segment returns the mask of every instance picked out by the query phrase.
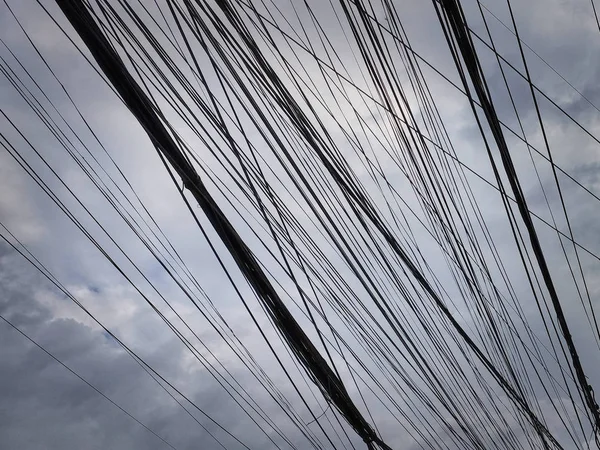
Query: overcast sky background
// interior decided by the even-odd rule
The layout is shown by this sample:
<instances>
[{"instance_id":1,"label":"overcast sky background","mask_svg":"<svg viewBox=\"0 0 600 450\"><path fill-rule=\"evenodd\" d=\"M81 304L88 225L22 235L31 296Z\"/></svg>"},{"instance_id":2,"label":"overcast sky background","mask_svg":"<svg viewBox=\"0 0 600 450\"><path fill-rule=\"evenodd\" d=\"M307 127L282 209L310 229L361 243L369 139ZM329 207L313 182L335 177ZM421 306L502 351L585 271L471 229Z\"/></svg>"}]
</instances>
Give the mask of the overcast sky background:
<instances>
[{"instance_id":1,"label":"overcast sky background","mask_svg":"<svg viewBox=\"0 0 600 450\"><path fill-rule=\"evenodd\" d=\"M4 150L0 148L0 221L105 325L207 413L254 449L273 447L270 442L191 355L134 289L48 198ZM110 154L218 309L282 390L292 397L293 391L262 340L194 222L141 127L34 0L6 0ZM0 313L113 400L179 449L219 448L213 439L170 397L121 348L7 244L0 241ZM0 321L0 449L161 449L167 446L104 399L9 326ZM600 32L593 16L590 1L531 0L513 5L522 39L589 100L585 100L530 51L525 51L534 83L593 134L600 137L598 76L600 72ZM3 112L44 155L66 185L73 190L157 288L191 324L211 350L295 441L302 438L245 370L173 282L39 121L4 76L0 76L0 104ZM600 196L600 145L545 100L541 108L556 164ZM15 54L107 168L111 166L63 92L30 45L5 3L0 6L1 66L20 70L7 48ZM471 111L464 97L430 70L422 68L460 158L489 181L493 176ZM582 360L592 386L600 387L600 357L569 277L555 233L536 222ZM459 81L431 3L412 0L395 2L413 48L455 82ZM132 279L171 318L160 298L116 249L2 115L0 131L45 179ZM591 251L600 255L600 210L595 199L562 176L561 181L575 239ZM503 256L509 261L516 254L497 192L476 178L468 178ZM525 147L514 138L508 138L532 210L549 221L550 216ZM507 71L528 136L535 147L544 148L526 83ZM511 126L518 125L502 87L502 77L490 54L477 44L501 119ZM419 448L381 408L370 411L387 442L395 449ZM523 67L513 36L490 16L489 22L498 50L512 65ZM582 262L595 306L600 292L599 261L582 253ZM554 212L559 206L549 165L535 157ZM242 291L278 349L283 349L247 286L241 280ZM518 293L527 298L526 281L517 264L508 268ZM474 32L486 35L473 1L464 1ZM511 23L505 3L485 3L505 24ZM196 411L197 419L233 449L237 446ZM535 331L542 329L531 302L523 302ZM441 261L431 259L431 267L439 271L442 282L451 280ZM318 413L327 406L314 387L315 397L309 401ZM330 39L344 48L343 34L332 24ZM421 229L419 237L426 255L435 255L426 235ZM314 2L313 8L327 24L331 10ZM259 256L267 256L246 229L247 238ZM41 1L65 25L52 1ZM347 156L357 173L365 176L362 166ZM305 408L298 407L306 424L312 420ZM283 0L279 6L292 17L292 8ZM229 258L224 261L240 281L240 277ZM181 134L197 143L183 124ZM400 190L407 185L399 176L394 179ZM325 252L335 260L334 251L323 242ZM212 157L197 146L199 153L210 163ZM349 52L340 56L353 68ZM558 226L565 231L564 219L557 214ZM232 207L223 206L237 224Z\"/></svg>"}]
</instances>

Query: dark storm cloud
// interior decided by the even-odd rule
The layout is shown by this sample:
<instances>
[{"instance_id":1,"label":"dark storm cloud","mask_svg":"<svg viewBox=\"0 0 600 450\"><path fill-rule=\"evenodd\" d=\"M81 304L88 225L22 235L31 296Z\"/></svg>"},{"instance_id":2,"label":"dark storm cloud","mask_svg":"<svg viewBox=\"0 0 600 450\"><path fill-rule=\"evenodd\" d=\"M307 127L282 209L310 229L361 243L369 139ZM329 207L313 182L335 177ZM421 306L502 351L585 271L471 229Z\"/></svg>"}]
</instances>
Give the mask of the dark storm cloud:
<instances>
[{"instance_id":1,"label":"dark storm cloud","mask_svg":"<svg viewBox=\"0 0 600 450\"><path fill-rule=\"evenodd\" d=\"M0 395L3 399L0 411L0 435L3 448L52 449L75 448L94 448L163 449L167 446L3 321L0 321L0 339L3 344L0 348ZM50 286L16 255L3 244L0 248L0 293L0 314L106 395L178 449L207 448L221 448L212 438L162 390L116 342L100 330L73 319L54 318L50 310L41 305L35 298L51 294ZM255 448L269 448L272 444L246 420L243 414L213 380L196 371L188 372L181 364L184 354L178 342L169 341L160 347L151 349L147 360L155 369L178 387L201 408L207 411L217 422ZM225 443L233 441L188 404L186 405L206 428ZM239 380L243 385L245 375L240 372ZM286 431L293 438L294 429Z\"/></svg>"}]
</instances>

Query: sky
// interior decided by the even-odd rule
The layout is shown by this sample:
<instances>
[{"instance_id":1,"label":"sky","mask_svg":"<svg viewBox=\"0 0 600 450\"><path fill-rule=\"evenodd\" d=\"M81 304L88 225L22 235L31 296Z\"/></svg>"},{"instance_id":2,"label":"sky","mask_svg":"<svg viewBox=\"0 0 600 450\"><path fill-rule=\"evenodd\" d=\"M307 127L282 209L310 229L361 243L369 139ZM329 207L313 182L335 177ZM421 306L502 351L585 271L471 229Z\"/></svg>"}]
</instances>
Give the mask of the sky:
<instances>
[{"instance_id":1,"label":"sky","mask_svg":"<svg viewBox=\"0 0 600 450\"><path fill-rule=\"evenodd\" d=\"M50 199L5 149L0 149L0 233L8 239L0 242L0 314L21 331L0 320L0 447L8 449L169 449L163 439L178 449L205 448L242 448L231 435L242 438L251 449L286 447L280 435L266 425L269 421L301 449L312 448L234 354L229 344L242 341L281 392L294 399L301 422L318 435L318 428L266 344L265 339L278 351L286 367L296 367L257 300L196 205L192 206L221 259L220 263L212 251L142 127L54 22L53 18L75 36L52 1L6 0L0 7L1 104L0 133L33 168L109 256L110 261ZM600 195L599 121L600 94L596 82L599 71L600 32L589 1L532 1L512 4L532 80L548 98L538 95L554 163L595 195ZM9 80L18 79L48 108L56 107L53 117L78 150L93 167L107 169L99 178L122 189L144 217L156 221L147 230L163 233L200 285L190 289L225 319L238 340L223 340L26 103ZM422 69L460 160L490 182L494 177L473 114L464 96L424 64ZM591 386L600 386L598 348L570 277L556 233L539 221L535 222L578 350ZM534 333L545 333L521 267L498 193L477 176L467 176ZM559 172L573 237L591 253L579 252L592 304L597 305L600 291L599 260L590 254L600 254L600 211L593 196ZM509 133L507 138L531 211L568 232L550 164ZM412 49L456 84L461 83L431 3L412 1L395 2ZM249 245L290 293L293 285L242 219L251 217L217 191L218 185L206 174L208 187ZM179 391L161 385L105 331L8 244L22 242L78 302ZM545 148L528 84L505 64L505 73L528 140L535 148ZM358 282L328 241L311 222L307 205L279 187L278 193L353 289L361 293ZM458 305L455 311L467 329L472 325L444 261L430 236L411 219L424 258ZM500 119L514 129L520 128L494 56L476 39L476 44ZM308 1L326 28L325 33L354 80L363 75L330 6ZM373 406L369 412L380 433L394 450L423 448L368 394ZM164 107L172 124L209 169L235 192L239 192L213 154L171 109ZM490 14L487 21L499 54L521 72L524 66L513 34ZM296 62L281 39L279 48L329 102L334 98L319 75L318 66L304 53ZM390 181L412 206L419 207L408 183L377 144L374 149ZM297 369L293 376L315 414L333 420L323 396ZM292 23L309 23L309 15L300 2L275 1L279 12ZM150 303L173 321L196 346L196 354L191 353L156 314ZM360 157L343 147L346 164L368 187L372 185ZM463 2L473 32L482 37L487 35L475 2ZM318 339L293 293L284 300L312 339ZM349 98L368 124L385 121L360 103L362 98L354 91ZM568 448L573 448L557 416L548 412L548 426ZM511 24L506 3L482 4L505 24ZM283 172L271 153L259 146L272 180ZM317 107L336 141L345 142L333 118ZM237 404L251 397L260 413L251 414L264 431ZM242 297L265 331L263 339L241 301ZM230 396L223 387L224 382L249 395ZM207 68L208 83L219 92L217 77ZM357 448L364 446L348 426L343 426ZM239 295L228 280L221 262L239 286ZM350 373L336 356L343 378L348 382ZM261 138L255 129L248 139L261 145ZM333 214L343 218L343 207L332 207ZM385 200L374 191L373 200L380 206ZM572 244L562 242L573 261ZM359 392L348 383L350 394L357 399ZM198 409L181 399L182 392ZM153 1L142 4L155 12ZM383 18L380 4L373 11ZM583 449L587 438L577 437Z\"/></svg>"}]
</instances>

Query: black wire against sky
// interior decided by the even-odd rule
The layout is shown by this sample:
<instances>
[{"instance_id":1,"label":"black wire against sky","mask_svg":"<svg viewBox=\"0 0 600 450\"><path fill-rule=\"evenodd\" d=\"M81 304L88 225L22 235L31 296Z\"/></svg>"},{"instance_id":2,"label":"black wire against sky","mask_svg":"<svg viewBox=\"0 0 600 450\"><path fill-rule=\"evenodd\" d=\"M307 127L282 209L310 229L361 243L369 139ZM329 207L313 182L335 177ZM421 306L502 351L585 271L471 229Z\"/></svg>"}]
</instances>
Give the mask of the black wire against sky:
<instances>
[{"instance_id":1,"label":"black wire against sky","mask_svg":"<svg viewBox=\"0 0 600 450\"><path fill-rule=\"evenodd\" d=\"M302 26L295 28L274 2L164 0L152 8L142 2L55 0L97 63L95 67L146 131L185 203L261 336L293 389L285 394L256 361L202 289L199 282L111 158L131 197L100 163L91 147L54 105L29 71L33 89L13 69L26 69L3 42L14 60L1 59L0 72L54 137L302 436L303 444L295 443L213 353L209 361L200 350L211 352L194 329L128 255L34 145L7 114L2 113L12 132L1 137L2 146L52 201L114 266L275 448L355 448L354 432L370 447L388 448L390 435L379 429L371 410L382 407L422 448L585 448L591 432L598 439L600 416L583 362L580 358L536 227L554 229L594 339L599 339L597 320L580 253L595 255L574 237L558 173L577 180L555 164L538 101L551 99L532 81L510 2L508 6L524 69L520 72L497 52L488 27L488 38L473 33L458 0L433 1L445 41L441 41L455 62L460 85L437 72L467 97L495 178L488 181L498 192L521 264L546 334L541 340L533 332L467 176L473 170L458 157L422 68L436 68L413 50L393 1L382 0L376 12L373 3L340 0L334 8L337 20L345 25L364 84L353 78L324 25L308 4L304 5L314 36ZM513 101L520 130L514 130L499 120L473 38L482 41L495 55L509 98L513 98L504 70L516 71L528 82L545 148L540 150L530 145ZM504 133L515 135L550 165L568 230L561 231L546 199L551 221L530 212ZM155 370L99 321L4 227L3 237L109 334L163 388L178 392L181 409L190 405L229 439L230 445L195 419L222 448L248 447L243 437L233 435ZM24 157L20 146L30 148L102 231L94 236ZM446 287L421 252L414 225L439 247L460 299ZM284 346L273 345L244 292L237 271L244 275ZM154 290L147 296L101 244L106 237ZM174 117L201 143L219 167L208 166L180 133ZM211 242L212 235L184 190L189 190L223 245ZM306 396L315 384L328 407L317 411ZM567 436L556 437L546 418L550 412L558 416ZM400 186L387 177L383 159L407 182ZM360 178L348 158L358 158L370 184ZM308 213L305 224L296 216L288 197ZM170 319L152 299L155 293L169 309ZM299 53L312 59L317 69L303 66ZM241 215L235 222L226 216L230 206ZM145 425L105 396L112 404L147 429ZM258 246L251 250L243 233L247 233ZM335 259L318 244L326 240ZM288 305L294 305L303 317L294 317ZM313 418L308 422L301 418L304 407ZM563 236L576 257L568 257ZM257 255L266 254L273 266L264 263ZM110 153L93 133L101 152ZM283 359L281 351L291 351L292 359ZM236 272L227 263L229 256L236 262ZM285 280L272 276L274 271L285 274ZM165 438L148 428L156 437L171 446ZM410 188L414 202L402 194ZM366 121L364 110L377 119ZM465 318L458 303L467 305ZM487 26L484 7L478 9ZM94 132L77 109L88 130Z\"/></svg>"}]
</instances>

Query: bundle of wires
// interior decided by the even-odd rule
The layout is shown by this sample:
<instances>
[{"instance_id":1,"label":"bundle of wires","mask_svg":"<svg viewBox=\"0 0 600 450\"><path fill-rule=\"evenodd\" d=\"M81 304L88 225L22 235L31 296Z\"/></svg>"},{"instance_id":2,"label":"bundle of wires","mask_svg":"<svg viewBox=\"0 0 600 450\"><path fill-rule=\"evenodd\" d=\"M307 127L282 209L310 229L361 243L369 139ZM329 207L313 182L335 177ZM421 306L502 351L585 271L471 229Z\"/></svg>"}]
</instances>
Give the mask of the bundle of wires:
<instances>
[{"instance_id":1,"label":"bundle of wires","mask_svg":"<svg viewBox=\"0 0 600 450\"><path fill-rule=\"evenodd\" d=\"M524 64L523 73L497 53L491 33L486 40L471 30L459 0L433 1L441 29L439 44L448 49L460 82L456 82L414 50L394 1L341 0L329 3L331 16L323 19L308 2L292 4L286 14L275 1L215 0L168 0L151 2L118 0L54 0L85 47L83 55L142 127L189 211L293 392L279 386L232 329L112 159L119 181L100 162L98 153L109 154L94 134L97 155L51 102L32 75L19 76L13 66L24 68L6 45L14 61L2 58L2 74L211 327L303 437L298 445L210 350L193 327L85 206L78 193L63 185L125 259L169 308L165 314L41 177L19 147L30 148L57 179L52 165L6 113L3 117L16 137L2 134L2 145L44 192L111 263L276 448L355 448L351 430L370 448L393 448L394 433L380 426L379 408L424 449L585 448L591 432L598 438L599 409L572 334L537 226L556 234L595 342L600 342L597 321L580 254L600 261L598 256L574 237L558 176L566 176L589 196L599 197L554 162L536 99L553 100L532 82L510 3L512 24ZM542 152L528 141L522 127L516 131L499 118L473 39L483 42L498 63L511 100L512 94L504 70L512 70L528 82L546 147ZM468 101L494 177L492 182L464 161L453 144L424 71L430 71ZM509 149L508 133L550 165L568 228L561 230L546 198L551 220L531 210ZM528 281L526 289L514 288L514 272L496 244L480 199L471 186L474 177L494 189L506 217L520 261L517 265ZM244 439L225 429L104 325L5 229L3 237L103 328L162 386L174 391L212 423L236 446L249 448ZM240 283L241 274L284 345L276 345L259 319ZM535 334L523 304L534 301L546 335ZM327 406L320 415L304 396L315 384ZM491 13L478 1L478 9L486 27ZM343 34L338 43L331 35L336 22ZM59 85L64 87L36 47L37 53ZM58 14L38 1L39 6L54 20ZM573 249L576 265L569 259L563 240ZM301 418L303 407L313 416L310 424ZM76 48L82 44L64 29Z\"/></svg>"}]
</instances>

